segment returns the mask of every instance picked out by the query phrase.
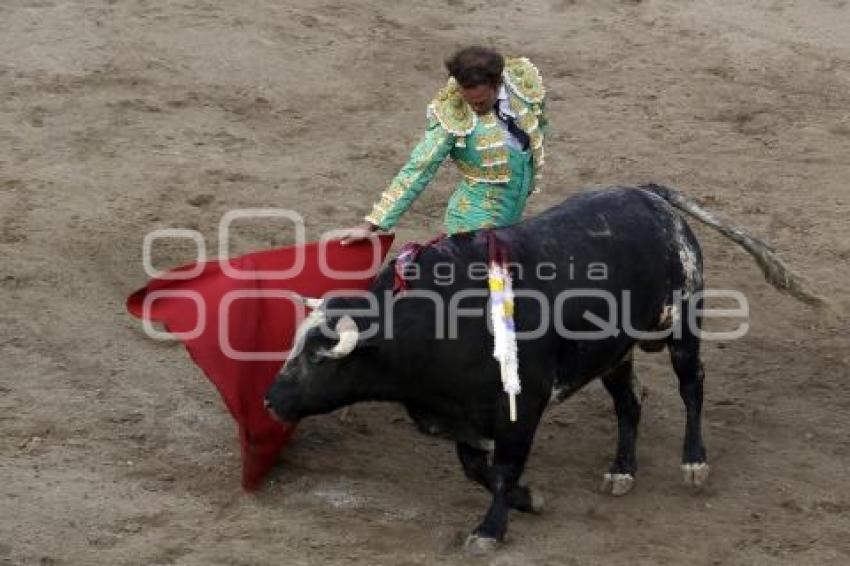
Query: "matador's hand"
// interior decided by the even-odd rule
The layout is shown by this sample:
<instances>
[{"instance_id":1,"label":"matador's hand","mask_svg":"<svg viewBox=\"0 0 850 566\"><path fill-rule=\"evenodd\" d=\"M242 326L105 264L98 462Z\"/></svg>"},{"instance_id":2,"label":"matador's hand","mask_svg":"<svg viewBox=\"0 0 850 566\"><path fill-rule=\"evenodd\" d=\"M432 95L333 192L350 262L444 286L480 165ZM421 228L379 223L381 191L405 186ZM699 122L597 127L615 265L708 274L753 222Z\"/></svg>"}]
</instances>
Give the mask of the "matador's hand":
<instances>
[{"instance_id":1,"label":"matador's hand","mask_svg":"<svg viewBox=\"0 0 850 566\"><path fill-rule=\"evenodd\" d=\"M352 243L370 238L371 234L378 230L377 226L369 222L365 222L362 224L355 227L343 230L341 242L342 245L348 245Z\"/></svg>"}]
</instances>

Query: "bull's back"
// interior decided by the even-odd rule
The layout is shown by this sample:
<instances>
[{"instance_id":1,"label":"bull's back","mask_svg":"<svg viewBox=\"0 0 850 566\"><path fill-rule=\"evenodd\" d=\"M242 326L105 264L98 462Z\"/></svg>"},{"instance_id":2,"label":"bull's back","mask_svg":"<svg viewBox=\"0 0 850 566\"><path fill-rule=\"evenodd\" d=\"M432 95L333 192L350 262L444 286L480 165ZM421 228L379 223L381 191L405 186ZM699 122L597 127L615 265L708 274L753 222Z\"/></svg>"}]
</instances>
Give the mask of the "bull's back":
<instances>
[{"instance_id":1,"label":"bull's back","mask_svg":"<svg viewBox=\"0 0 850 566\"><path fill-rule=\"evenodd\" d=\"M503 236L523 263L550 262L558 266L558 277L552 283L561 288L574 288L581 285L591 288L615 291L627 289L637 292L648 286L672 288L682 284L682 273L678 261L677 238L684 222L664 200L638 188L612 188L583 193L572 197L540 214L517 225L503 229Z\"/></svg>"}]
</instances>

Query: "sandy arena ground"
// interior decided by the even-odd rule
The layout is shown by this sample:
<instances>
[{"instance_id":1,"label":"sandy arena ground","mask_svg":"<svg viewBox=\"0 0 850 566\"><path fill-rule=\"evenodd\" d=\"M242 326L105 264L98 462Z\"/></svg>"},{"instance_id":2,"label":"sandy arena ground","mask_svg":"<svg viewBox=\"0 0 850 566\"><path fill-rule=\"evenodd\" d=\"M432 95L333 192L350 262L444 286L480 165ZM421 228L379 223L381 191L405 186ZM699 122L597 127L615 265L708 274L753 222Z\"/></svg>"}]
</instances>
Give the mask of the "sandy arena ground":
<instances>
[{"instance_id":1,"label":"sandy arena ground","mask_svg":"<svg viewBox=\"0 0 850 566\"><path fill-rule=\"evenodd\" d=\"M460 544L489 499L463 478L450 445L418 434L394 405L356 406L347 425L333 415L307 421L266 488L256 496L241 493L234 427L217 395L179 346L152 343L122 309L125 296L145 281L140 249L145 232L160 227L198 228L215 250L217 221L232 207L291 206L306 216L309 235L356 223L385 186L422 130L424 107L443 80L442 59L459 45L480 40L532 58L544 72L551 94L547 189L529 208L532 214L588 187L656 180L678 187L774 244L784 258L845 307L850 276L850 4L845 0L530 0L523 2L468 0L243 0L5 0L0 12L0 564L404 565L465 563ZM751 332L741 341L707 344L706 438L714 473L706 490L695 495L682 487L678 463L684 417L673 374L663 355L640 357L640 373L648 389L639 449L641 468L635 492L617 500L596 490L614 449L615 422L607 394L595 384L546 415L525 477L547 495L548 510L540 517L513 515L507 545L481 564L742 564L844 565L850 563L850 422L848 318L825 319L766 285L748 255L698 226L706 252L708 285L744 290L752 303ZM401 223L398 241L423 240L436 233L455 173L448 167ZM239 227L234 253L288 243L286 226L248 221ZM158 266L168 268L193 257L191 248L180 242L159 249Z\"/></svg>"}]
</instances>

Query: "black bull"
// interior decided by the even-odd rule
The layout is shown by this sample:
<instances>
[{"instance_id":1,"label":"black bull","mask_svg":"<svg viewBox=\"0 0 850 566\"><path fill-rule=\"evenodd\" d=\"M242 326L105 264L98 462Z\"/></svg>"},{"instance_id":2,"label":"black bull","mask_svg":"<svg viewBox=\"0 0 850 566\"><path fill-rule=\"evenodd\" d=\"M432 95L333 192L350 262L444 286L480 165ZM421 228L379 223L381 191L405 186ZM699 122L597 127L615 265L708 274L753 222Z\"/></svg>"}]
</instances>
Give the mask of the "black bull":
<instances>
[{"instance_id":1,"label":"black bull","mask_svg":"<svg viewBox=\"0 0 850 566\"><path fill-rule=\"evenodd\" d=\"M598 376L612 397L618 422L618 444L603 486L617 496L631 490L637 468L635 445L641 408L631 353L634 345L668 349L686 411L682 462L686 484L699 487L707 478L709 470L701 434L703 379L699 337L703 261L697 240L678 212L682 210L723 231L733 231L769 275L770 267L783 271L785 266L759 241L721 223L679 193L653 184L637 188L616 188L579 194L527 221L495 230L496 238L508 251L516 296L515 320L517 333L538 329L536 337L517 337L522 392L516 398L518 419L512 423L488 324L487 283L482 267L489 260L487 231L453 235L424 250L417 260L418 271L408 281L410 290L393 296L393 265L383 269L370 290L371 297L337 297L330 299L300 328L299 351L288 362L267 394L267 406L279 419L294 421L362 401L400 401L421 427L457 440L457 453L467 476L492 492L492 504L466 544L472 552L493 548L506 534L509 508L528 512L542 510L541 496L519 483L542 412L552 397L563 399ZM574 335L581 332L599 333L604 321L615 321L615 331L594 339ZM665 337L647 341L634 331L660 331L671 326ZM790 273L783 272L784 287L800 286Z\"/></svg>"}]
</instances>

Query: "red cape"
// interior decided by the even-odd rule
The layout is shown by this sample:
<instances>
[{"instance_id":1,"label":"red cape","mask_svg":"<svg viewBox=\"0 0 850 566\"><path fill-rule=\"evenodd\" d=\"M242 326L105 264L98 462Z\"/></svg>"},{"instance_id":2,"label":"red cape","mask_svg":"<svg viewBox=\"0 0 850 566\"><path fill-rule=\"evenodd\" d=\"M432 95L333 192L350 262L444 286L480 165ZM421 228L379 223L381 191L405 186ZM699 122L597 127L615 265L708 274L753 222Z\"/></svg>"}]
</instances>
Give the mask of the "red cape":
<instances>
[{"instance_id":1,"label":"red cape","mask_svg":"<svg viewBox=\"0 0 850 566\"><path fill-rule=\"evenodd\" d=\"M216 386L239 427L243 467L242 484L246 490L256 490L295 430L295 424L281 424L270 418L263 405L265 394L285 360L297 326L308 312L293 294L318 298L331 291L368 289L393 242L393 235L380 235L373 246L369 241L343 246L336 240L253 253L237 258L188 265L163 274L127 298L127 309L133 315L146 321L162 323L167 331L182 341L193 360Z\"/></svg>"}]
</instances>

